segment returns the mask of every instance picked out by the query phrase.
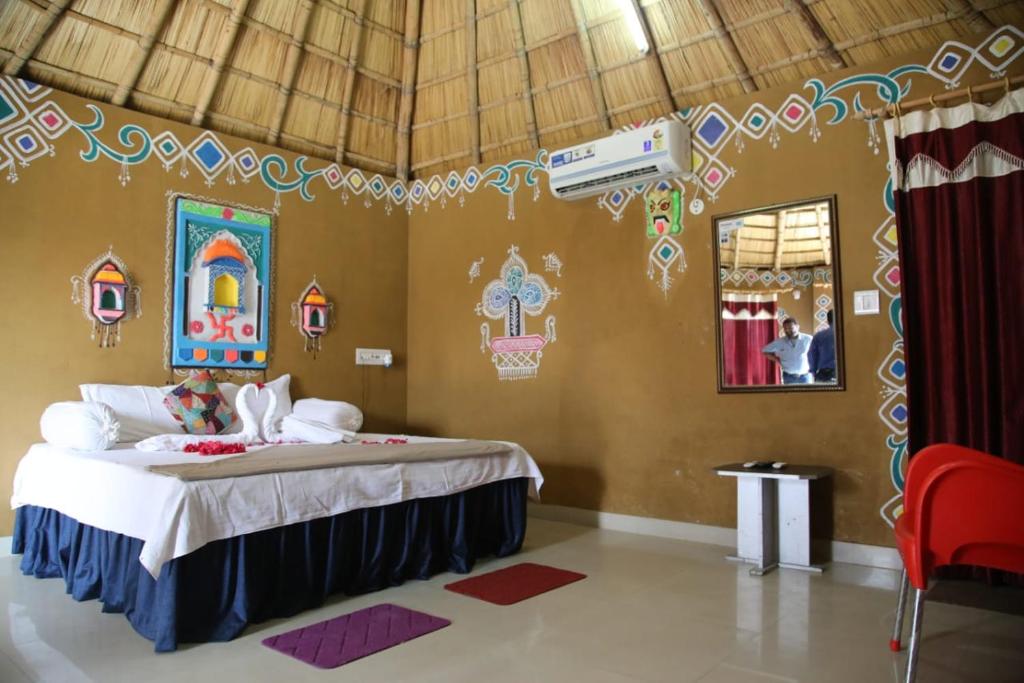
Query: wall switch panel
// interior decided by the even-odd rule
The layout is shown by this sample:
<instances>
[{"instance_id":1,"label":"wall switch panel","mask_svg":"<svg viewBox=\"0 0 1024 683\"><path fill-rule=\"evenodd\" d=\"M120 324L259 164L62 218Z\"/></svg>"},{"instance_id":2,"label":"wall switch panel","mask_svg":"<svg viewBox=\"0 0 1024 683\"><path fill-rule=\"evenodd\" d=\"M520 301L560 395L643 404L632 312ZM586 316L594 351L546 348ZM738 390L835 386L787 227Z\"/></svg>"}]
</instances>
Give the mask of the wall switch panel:
<instances>
[{"instance_id":1,"label":"wall switch panel","mask_svg":"<svg viewBox=\"0 0 1024 683\"><path fill-rule=\"evenodd\" d=\"M392 352L388 349L380 349L356 348L356 365L378 365L386 367L391 367L393 360Z\"/></svg>"},{"instance_id":2,"label":"wall switch panel","mask_svg":"<svg viewBox=\"0 0 1024 683\"><path fill-rule=\"evenodd\" d=\"M854 315L872 315L879 314L880 310L879 303L879 290L865 290L854 292L853 302Z\"/></svg>"}]
</instances>

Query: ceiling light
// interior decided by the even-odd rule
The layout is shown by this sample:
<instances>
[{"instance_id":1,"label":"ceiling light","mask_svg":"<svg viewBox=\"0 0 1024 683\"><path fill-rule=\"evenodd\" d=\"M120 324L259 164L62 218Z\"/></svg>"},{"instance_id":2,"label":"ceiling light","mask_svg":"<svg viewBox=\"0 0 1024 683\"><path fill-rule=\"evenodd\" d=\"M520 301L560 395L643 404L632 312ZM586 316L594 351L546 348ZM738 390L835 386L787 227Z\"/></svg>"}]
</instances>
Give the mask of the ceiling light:
<instances>
[{"instance_id":1,"label":"ceiling light","mask_svg":"<svg viewBox=\"0 0 1024 683\"><path fill-rule=\"evenodd\" d=\"M642 26L641 19L639 15L639 6L632 0L615 0L621 12L629 33L639 54L645 54L649 51L650 47Z\"/></svg>"}]
</instances>

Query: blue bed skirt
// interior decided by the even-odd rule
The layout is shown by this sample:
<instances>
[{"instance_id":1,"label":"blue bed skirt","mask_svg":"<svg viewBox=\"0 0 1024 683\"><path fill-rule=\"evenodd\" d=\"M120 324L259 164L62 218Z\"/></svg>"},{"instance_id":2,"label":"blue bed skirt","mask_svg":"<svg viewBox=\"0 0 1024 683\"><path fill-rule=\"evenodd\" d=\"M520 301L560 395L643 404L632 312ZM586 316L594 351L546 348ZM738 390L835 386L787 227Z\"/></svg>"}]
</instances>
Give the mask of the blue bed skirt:
<instances>
[{"instance_id":1,"label":"blue bed skirt","mask_svg":"<svg viewBox=\"0 0 1024 683\"><path fill-rule=\"evenodd\" d=\"M477 558L489 555L507 556L520 550L525 534L528 479L522 478L490 483L461 493L345 512L338 515L213 542L163 565L158 581L153 579L138 561L142 540L88 526L51 509L29 506L17 508L12 550L22 555L21 572L41 578L63 577L69 594L76 600L100 599L103 612L123 612L137 632L155 643L156 652L174 651L179 643L231 640L240 634L248 624L289 616L321 605L332 593L359 594L398 585L409 579L425 579L442 571L469 572Z\"/></svg>"}]
</instances>

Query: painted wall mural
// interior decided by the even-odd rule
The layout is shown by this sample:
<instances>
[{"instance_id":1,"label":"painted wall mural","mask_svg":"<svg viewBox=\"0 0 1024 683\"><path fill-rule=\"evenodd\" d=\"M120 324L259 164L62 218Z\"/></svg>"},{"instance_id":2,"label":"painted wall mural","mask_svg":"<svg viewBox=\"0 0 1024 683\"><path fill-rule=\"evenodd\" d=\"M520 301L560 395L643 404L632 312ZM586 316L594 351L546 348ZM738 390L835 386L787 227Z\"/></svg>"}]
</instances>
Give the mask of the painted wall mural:
<instances>
[{"instance_id":1,"label":"painted wall mural","mask_svg":"<svg viewBox=\"0 0 1024 683\"><path fill-rule=\"evenodd\" d=\"M72 291L71 300L73 304L80 304L84 317L92 323L90 339L99 339L99 347L104 348L116 346L121 340L121 323L141 316L141 288L135 285L126 265L114 252L112 247L92 261L80 275L71 276Z\"/></svg>"},{"instance_id":2,"label":"painted wall mural","mask_svg":"<svg viewBox=\"0 0 1024 683\"><path fill-rule=\"evenodd\" d=\"M541 316L550 301L559 297L560 292L550 287L541 275L530 272L524 259L520 256L518 247L511 245L508 258L501 267L499 277L489 282L484 288L481 301L475 308L476 315L502 321L503 334L494 338L490 337L490 326L488 322L481 323L481 354L489 349L500 380L530 379L536 377L545 346L556 341L555 316L549 314L545 320L545 335L527 333L528 317Z\"/></svg>"},{"instance_id":3,"label":"painted wall mural","mask_svg":"<svg viewBox=\"0 0 1024 683\"><path fill-rule=\"evenodd\" d=\"M218 368L241 373L266 370L269 352L272 269L271 215L254 210L218 205L187 196L172 196L174 218L168 233L168 334L170 347L166 363L175 369Z\"/></svg>"},{"instance_id":4,"label":"painted wall mural","mask_svg":"<svg viewBox=\"0 0 1024 683\"><path fill-rule=\"evenodd\" d=\"M329 163L316 169L307 157L297 157L291 165L278 153L261 156L250 147L232 149L215 132L203 131L187 141L168 131L153 133L138 125L124 125L115 133L116 143L103 143L104 112L99 106L89 105L93 121L75 122L54 102L46 98L53 90L28 81L5 77L0 80L0 168L8 182L17 182L18 172L42 157L56 155L51 142L72 130L82 135L87 146L79 155L90 164L104 158L119 164L118 182L127 187L132 167L155 157L169 173L176 167L181 175L197 170L208 184L260 181L274 194L274 210L280 208L280 195L295 192L306 202L317 199L312 190L318 180L344 201L356 195L367 205L383 200L387 210L400 205L411 213L416 206L428 210L431 202L464 201L464 195L484 187L497 190L508 198L507 219L515 220L515 194L524 187L532 188L534 200L539 196L538 174L545 171L547 152L541 149L533 159L520 159L482 169L473 167L406 183ZM906 64L884 74L859 73L828 85L821 79L809 79L801 92L789 94L778 106L755 102L737 116L717 103L688 108L670 115L687 123L692 129L693 173L673 183L684 193L687 183L693 187L688 208L695 216L705 210L704 197L714 202L737 171L720 157L730 142L741 153L748 142L766 141L775 149L784 144L784 134L807 134L816 142L827 128L853 119L849 114L867 109L864 97L880 103L897 103L909 94L913 76L928 77L951 89L958 87L967 70L979 63L996 79L1003 78L1009 66L1024 54L1024 32L1010 24L994 29L975 46L950 40L939 47L928 64ZM899 275L895 225L889 187L884 192L887 217L873 234L880 264L873 278L889 299L889 315L893 333L892 348L876 372L882 383L882 404L878 415L888 430L885 445L895 495L879 511L890 526L898 515L906 441L905 367L902 360L902 333L899 322ZM617 222L633 199L644 195L652 188L641 185L604 194L597 202ZM866 118L866 142L882 160L879 120Z\"/></svg>"}]
</instances>

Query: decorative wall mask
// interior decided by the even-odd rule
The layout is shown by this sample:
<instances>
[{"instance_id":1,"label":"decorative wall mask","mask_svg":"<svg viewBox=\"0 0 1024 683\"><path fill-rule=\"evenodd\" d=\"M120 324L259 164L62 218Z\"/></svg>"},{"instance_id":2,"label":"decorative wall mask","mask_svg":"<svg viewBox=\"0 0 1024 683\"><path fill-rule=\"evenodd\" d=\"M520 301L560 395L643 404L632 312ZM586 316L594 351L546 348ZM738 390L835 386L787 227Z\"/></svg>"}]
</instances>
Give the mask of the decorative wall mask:
<instances>
[{"instance_id":1,"label":"decorative wall mask","mask_svg":"<svg viewBox=\"0 0 1024 683\"><path fill-rule=\"evenodd\" d=\"M476 305L476 313L494 320L502 320L504 335L490 339L490 325L485 321L481 326L481 353L488 348L492 351L492 361L497 369L499 380L513 380L534 378L537 374L543 349L548 343L556 341L555 317L549 314L545 320L545 335L526 333L527 316L538 316L542 314L549 302L559 296L559 290L550 288L542 276L529 272L526 262L519 256L517 247L513 244L508 251L509 257L501 267L499 277L485 285L481 302Z\"/></svg>"},{"instance_id":2,"label":"decorative wall mask","mask_svg":"<svg viewBox=\"0 0 1024 683\"><path fill-rule=\"evenodd\" d=\"M682 232L682 227L680 222L681 214L680 190L673 190L660 186L646 194L645 208L647 223L647 236L653 238L668 234L675 235Z\"/></svg>"},{"instance_id":3,"label":"decorative wall mask","mask_svg":"<svg viewBox=\"0 0 1024 683\"><path fill-rule=\"evenodd\" d=\"M674 265L680 273L686 270L685 254L682 245L672 236L681 234L683 230L681 219L682 196L680 190L671 188L669 184L661 182L645 196L645 209L647 233L648 238L657 240L649 252L647 273L649 279L654 280L658 272L658 286L666 296L674 281L669 273Z\"/></svg>"},{"instance_id":4,"label":"decorative wall mask","mask_svg":"<svg viewBox=\"0 0 1024 683\"><path fill-rule=\"evenodd\" d=\"M84 316L92 322L91 339L99 338L99 346L103 348L116 346L121 340L120 322L141 316L141 289L135 285L124 262L114 254L111 246L108 251L91 262L82 273L71 277L72 291L72 303L81 305Z\"/></svg>"},{"instance_id":5,"label":"decorative wall mask","mask_svg":"<svg viewBox=\"0 0 1024 683\"><path fill-rule=\"evenodd\" d=\"M291 305L292 315L291 324L298 329L305 339L304 351L308 352L312 351L314 360L322 349L321 338L334 324L334 303L328 301L315 276L298 300Z\"/></svg>"},{"instance_id":6,"label":"decorative wall mask","mask_svg":"<svg viewBox=\"0 0 1024 683\"><path fill-rule=\"evenodd\" d=\"M267 366L270 330L269 314L272 277L271 248L271 216L266 213L217 205L179 196L174 199L175 215L169 238L170 296L170 366L177 368L222 368L234 372L265 370Z\"/></svg>"}]
</instances>

